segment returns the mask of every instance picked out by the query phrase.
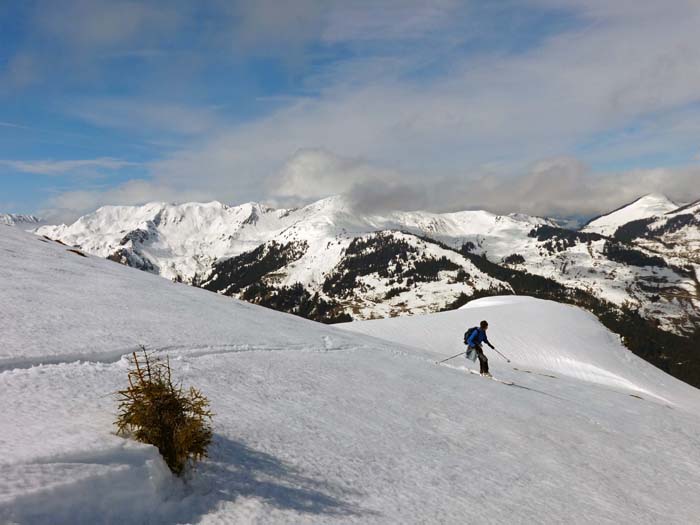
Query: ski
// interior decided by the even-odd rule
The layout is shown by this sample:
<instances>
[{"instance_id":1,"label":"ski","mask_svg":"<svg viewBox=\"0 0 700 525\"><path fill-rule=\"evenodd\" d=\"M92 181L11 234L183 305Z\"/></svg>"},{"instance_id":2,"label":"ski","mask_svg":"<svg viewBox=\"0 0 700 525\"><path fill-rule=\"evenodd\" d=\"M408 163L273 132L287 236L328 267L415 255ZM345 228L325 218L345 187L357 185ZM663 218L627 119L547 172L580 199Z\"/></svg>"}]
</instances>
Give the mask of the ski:
<instances>
[{"instance_id":1,"label":"ski","mask_svg":"<svg viewBox=\"0 0 700 525\"><path fill-rule=\"evenodd\" d=\"M504 384L511 386L515 386L515 383L511 381L505 380L495 377L492 375L484 375L478 372L473 370L468 371L474 375L478 375L481 377L485 378Z\"/></svg>"},{"instance_id":2,"label":"ski","mask_svg":"<svg viewBox=\"0 0 700 525\"><path fill-rule=\"evenodd\" d=\"M480 376L506 385L513 386L518 386L514 382L497 378L492 376L493 375L486 376L475 370L468 368L460 366L456 366L449 364L444 364L440 362L434 362L438 365L443 366L457 370L463 370L471 374Z\"/></svg>"},{"instance_id":3,"label":"ski","mask_svg":"<svg viewBox=\"0 0 700 525\"><path fill-rule=\"evenodd\" d=\"M483 376L488 378L500 383L511 386L515 386L515 383L511 381L501 379L493 377L494 376Z\"/></svg>"}]
</instances>

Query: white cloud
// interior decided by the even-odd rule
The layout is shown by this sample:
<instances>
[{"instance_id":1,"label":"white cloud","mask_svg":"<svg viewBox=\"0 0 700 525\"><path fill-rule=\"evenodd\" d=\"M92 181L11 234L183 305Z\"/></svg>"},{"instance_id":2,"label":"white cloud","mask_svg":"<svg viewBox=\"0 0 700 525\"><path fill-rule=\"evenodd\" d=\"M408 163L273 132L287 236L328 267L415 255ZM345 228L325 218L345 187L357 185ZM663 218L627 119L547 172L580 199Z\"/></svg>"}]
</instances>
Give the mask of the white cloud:
<instances>
[{"instance_id":1,"label":"white cloud","mask_svg":"<svg viewBox=\"0 0 700 525\"><path fill-rule=\"evenodd\" d=\"M245 53L278 56L286 56L298 61L304 48L317 37L323 26L326 11L332 7L332 2L327 3L319 0L298 0L289 3L272 0L259 0L254 2L243 1L225 2L221 4L223 8L222 14L230 20L229 25L219 38L227 39L231 50L237 54Z\"/></svg>"},{"instance_id":2,"label":"white cloud","mask_svg":"<svg viewBox=\"0 0 700 525\"><path fill-rule=\"evenodd\" d=\"M0 73L0 95L5 90L9 91L21 89L33 83L40 75L37 58L30 52L22 51L16 54L9 59L6 65Z\"/></svg>"},{"instance_id":3,"label":"white cloud","mask_svg":"<svg viewBox=\"0 0 700 525\"><path fill-rule=\"evenodd\" d=\"M268 183L270 188L268 204L288 206L304 204L323 197L342 193L350 198L357 211L368 213L392 210L414 210L455 211L471 209L483 209L503 214L516 212L545 216L591 216L609 211L648 193L662 193L680 203L700 198L700 166L673 168L639 169L612 173L596 173L579 160L569 157L546 158L535 162L522 174L504 176L499 167L485 166L465 174L427 178L394 171L357 159L343 158L323 150L304 150L296 153ZM104 204L141 204L152 201L170 201L174 202L218 200L231 203L247 201L252 197L241 184L213 188L207 186L173 185L164 180L157 182L135 179L118 187L66 192L55 196L40 213L53 221L69 221Z\"/></svg>"},{"instance_id":4,"label":"white cloud","mask_svg":"<svg viewBox=\"0 0 700 525\"><path fill-rule=\"evenodd\" d=\"M516 212L545 216L591 216L610 211L648 193L664 194L680 203L700 198L700 166L689 166L678 168L639 169L612 173L597 173L575 158L559 157L543 159L532 164L527 171L519 175L495 177L486 172L424 180L407 180L400 183L386 183L379 181L358 183L350 192L359 208L365 211L392 209L429 209L443 211L456 211L468 209L483 209L503 214Z\"/></svg>"},{"instance_id":5,"label":"white cloud","mask_svg":"<svg viewBox=\"0 0 700 525\"><path fill-rule=\"evenodd\" d=\"M382 169L357 159L343 158L321 149L297 151L286 163L278 175L271 178L268 185L273 196L281 198L288 198L305 201L348 192L357 185L379 180L388 182L397 180L399 175L389 170Z\"/></svg>"},{"instance_id":6,"label":"white cloud","mask_svg":"<svg viewBox=\"0 0 700 525\"><path fill-rule=\"evenodd\" d=\"M80 216L93 211L102 205L138 205L156 201L175 202L200 201L208 201L214 198L211 194L193 189L180 191L167 186L163 186L144 180L131 180L119 186L111 188L101 188L63 192L49 199L44 209L37 213L49 223L69 223L75 220Z\"/></svg>"},{"instance_id":7,"label":"white cloud","mask_svg":"<svg viewBox=\"0 0 700 525\"><path fill-rule=\"evenodd\" d=\"M194 4L187 1L175 0L142 2L127 0L122 1L100 0L67 0L58 2L51 0L37 0L26 5L22 12L27 18L14 21L22 38L17 38L18 47L9 58L7 67L0 75L0 92L5 91L13 93L26 88L44 85L49 95L58 85L77 84L86 81L94 86L105 72L102 67L112 65L103 62L104 58L143 49L149 49L166 44L188 19ZM10 45L6 53L13 52Z\"/></svg>"},{"instance_id":8,"label":"white cloud","mask_svg":"<svg viewBox=\"0 0 700 525\"><path fill-rule=\"evenodd\" d=\"M28 127L23 125L11 122L1 121L0 122L0 127L10 128L21 129L32 129Z\"/></svg>"},{"instance_id":9,"label":"white cloud","mask_svg":"<svg viewBox=\"0 0 700 525\"><path fill-rule=\"evenodd\" d=\"M324 150L348 158L362 158L395 171L436 178L477 171L484 164L497 162L514 164L511 175L537 159L569 154L578 143L642 117L653 123L659 114L665 116L637 141L635 155L674 147L678 137L666 134L682 116L681 108L700 99L700 19L696 8L688 3L661 15L645 10L629 19L601 7L584 12L596 22L551 38L541 46L524 54L473 58L455 63L448 75L413 83L382 77L376 82L356 70L362 63L352 62L352 75L361 75L362 85L348 85L346 72L336 71L337 78L325 78L326 86L318 98L298 100L262 119L217 133L152 165L154 178L180 186L196 180L198 186L211 188L235 185L247 196L261 195L269 177L275 177L297 150ZM607 150L610 162L615 160L614 149Z\"/></svg>"},{"instance_id":10,"label":"white cloud","mask_svg":"<svg viewBox=\"0 0 700 525\"><path fill-rule=\"evenodd\" d=\"M472 4L456 3L467 11L456 13L451 2L403 9L403 3L373 4L365 10L362 4L301 2L282 6L273 2L238 4L223 13L232 22L228 32L218 32L214 40L228 39L232 46L293 55L315 38L365 51L330 67L321 67L309 81L314 97L290 99L285 106L255 120L226 128L211 109L183 107L166 103L126 102L84 108L82 116L95 123L123 128L142 122L153 131L172 131L198 139L150 165L150 192L163 191L164 195L185 196L196 193L234 202L267 198L310 199L327 193L348 192L371 207L461 209L475 207L534 213L596 213L625 202L648 190L682 195L698 183L695 168L626 171L618 174L598 175L583 161L622 165L676 151L696 148L698 104L700 93L700 4L689 0L667 3L591 0L528 0L529 4L562 9L574 14L578 25L544 39L536 46L516 53L450 53L470 38L455 20L467 13ZM108 41L125 41L138 24L129 23ZM109 195L123 199L139 196L126 191ZM398 48L413 38L409 54ZM429 76L420 73L437 65Z\"/></svg>"},{"instance_id":11,"label":"white cloud","mask_svg":"<svg viewBox=\"0 0 700 525\"><path fill-rule=\"evenodd\" d=\"M53 176L62 175L73 173L85 173L86 171L105 170L114 170L129 166L135 166L135 163L113 158L103 157L104 158L72 160L33 160L29 161L21 160L0 160L0 165L5 166L13 170L25 173Z\"/></svg>"},{"instance_id":12,"label":"white cloud","mask_svg":"<svg viewBox=\"0 0 700 525\"><path fill-rule=\"evenodd\" d=\"M323 31L323 40L330 42L358 42L371 41L410 40L423 38L427 34L440 29L451 22L451 16L465 4L454 0L436 0L428 3L420 1L406 0L388 0L377 2L367 1L339 2L335 9L329 12L327 24Z\"/></svg>"},{"instance_id":13,"label":"white cloud","mask_svg":"<svg viewBox=\"0 0 700 525\"><path fill-rule=\"evenodd\" d=\"M92 124L102 127L128 130L141 134L147 133L189 135L194 135L210 133L222 126L214 108L191 107L145 99L107 98L82 100L69 110L70 113Z\"/></svg>"},{"instance_id":14,"label":"white cloud","mask_svg":"<svg viewBox=\"0 0 700 525\"><path fill-rule=\"evenodd\" d=\"M115 2L108 0L72 0L64 2L43 1L38 4L35 22L42 32L72 46L80 52L92 52L126 43L133 43L136 39L149 41L154 38L177 29L184 19L182 11L186 4L174 1L169 3L126 1Z\"/></svg>"}]
</instances>

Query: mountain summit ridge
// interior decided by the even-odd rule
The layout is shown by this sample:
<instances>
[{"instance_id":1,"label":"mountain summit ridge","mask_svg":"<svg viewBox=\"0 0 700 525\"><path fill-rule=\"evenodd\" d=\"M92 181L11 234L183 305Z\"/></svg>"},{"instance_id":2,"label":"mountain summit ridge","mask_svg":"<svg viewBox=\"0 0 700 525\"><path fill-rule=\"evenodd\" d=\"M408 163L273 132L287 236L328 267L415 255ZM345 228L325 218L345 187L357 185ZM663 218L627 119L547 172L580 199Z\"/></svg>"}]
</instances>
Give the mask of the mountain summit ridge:
<instances>
[{"instance_id":1,"label":"mountain summit ridge","mask_svg":"<svg viewBox=\"0 0 700 525\"><path fill-rule=\"evenodd\" d=\"M38 225L42 220L38 217L33 215L19 214L12 214L0 213L0 224L25 226L30 225Z\"/></svg>"},{"instance_id":2,"label":"mountain summit ridge","mask_svg":"<svg viewBox=\"0 0 700 525\"><path fill-rule=\"evenodd\" d=\"M650 193L640 197L635 200L608 213L595 218L585 224L581 231L597 233L609 236L612 236L619 227L633 221L658 216L662 216L678 209L679 205L664 195L659 193Z\"/></svg>"},{"instance_id":3,"label":"mountain summit ridge","mask_svg":"<svg viewBox=\"0 0 700 525\"><path fill-rule=\"evenodd\" d=\"M631 305L645 317L656 321L667 331L691 334L700 322L698 274L699 261L694 259L695 238L700 239L700 211L691 206L677 216L661 212L678 206L662 195L649 194L577 231L560 228L555 220L518 214L500 215L481 210L436 213L423 211L390 211L382 213L360 213L348 197L332 196L299 208L276 209L254 202L231 207L220 202L174 204L153 202L142 206L105 206L70 225L40 227L36 232L93 253L174 280L203 286L211 290L321 320L340 318L364 319L432 312L452 308L473 297L513 292L513 280L533 275L555 282L562 289L579 290L621 307ZM545 285L543 281L526 289L530 294ZM616 235L622 225L624 235Z\"/></svg>"}]
</instances>

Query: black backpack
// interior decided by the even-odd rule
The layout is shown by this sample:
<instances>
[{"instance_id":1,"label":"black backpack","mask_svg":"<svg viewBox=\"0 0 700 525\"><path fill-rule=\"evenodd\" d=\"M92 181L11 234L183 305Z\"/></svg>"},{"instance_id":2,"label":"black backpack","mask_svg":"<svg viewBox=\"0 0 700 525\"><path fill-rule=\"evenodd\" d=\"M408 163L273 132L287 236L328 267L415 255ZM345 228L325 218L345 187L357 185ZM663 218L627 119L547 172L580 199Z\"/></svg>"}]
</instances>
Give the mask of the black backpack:
<instances>
[{"instance_id":1,"label":"black backpack","mask_svg":"<svg viewBox=\"0 0 700 525\"><path fill-rule=\"evenodd\" d=\"M464 344L468 344L468 340L475 331L478 330L478 327L472 327L467 330L464 335Z\"/></svg>"}]
</instances>

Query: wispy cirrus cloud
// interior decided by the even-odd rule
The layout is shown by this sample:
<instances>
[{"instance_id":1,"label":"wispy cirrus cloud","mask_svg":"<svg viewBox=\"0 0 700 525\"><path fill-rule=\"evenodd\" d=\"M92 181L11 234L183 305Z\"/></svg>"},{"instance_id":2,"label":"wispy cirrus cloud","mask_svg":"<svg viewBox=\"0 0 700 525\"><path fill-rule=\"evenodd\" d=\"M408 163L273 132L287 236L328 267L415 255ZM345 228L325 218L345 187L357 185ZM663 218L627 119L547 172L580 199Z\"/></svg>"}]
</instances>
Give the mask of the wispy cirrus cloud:
<instances>
[{"instance_id":1,"label":"wispy cirrus cloud","mask_svg":"<svg viewBox=\"0 0 700 525\"><path fill-rule=\"evenodd\" d=\"M17 172L51 176L58 176L73 173L85 173L86 171L107 170L114 170L130 166L134 166L138 164L136 163L114 158L108 158L67 160L0 160L0 165Z\"/></svg>"},{"instance_id":2,"label":"wispy cirrus cloud","mask_svg":"<svg viewBox=\"0 0 700 525\"><path fill-rule=\"evenodd\" d=\"M30 127L15 123L12 122L0 121L0 127L8 128L21 129L31 129Z\"/></svg>"},{"instance_id":3,"label":"wispy cirrus cloud","mask_svg":"<svg viewBox=\"0 0 700 525\"><path fill-rule=\"evenodd\" d=\"M151 99L106 97L92 100L83 100L68 112L73 115L96 126L107 128L125 130L145 135L200 135L209 134L221 128L223 124L215 108L190 106L173 103L166 103Z\"/></svg>"},{"instance_id":4,"label":"wispy cirrus cloud","mask_svg":"<svg viewBox=\"0 0 700 525\"><path fill-rule=\"evenodd\" d=\"M40 1L34 14L34 20L42 35L52 37L72 47L80 53L92 50L96 51L138 41L153 41L163 34L169 34L178 29L185 19L187 4L176 0L169 2L152 2L96 0L73 0L68 2L57 3L49 1Z\"/></svg>"}]
</instances>

